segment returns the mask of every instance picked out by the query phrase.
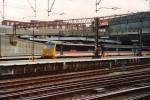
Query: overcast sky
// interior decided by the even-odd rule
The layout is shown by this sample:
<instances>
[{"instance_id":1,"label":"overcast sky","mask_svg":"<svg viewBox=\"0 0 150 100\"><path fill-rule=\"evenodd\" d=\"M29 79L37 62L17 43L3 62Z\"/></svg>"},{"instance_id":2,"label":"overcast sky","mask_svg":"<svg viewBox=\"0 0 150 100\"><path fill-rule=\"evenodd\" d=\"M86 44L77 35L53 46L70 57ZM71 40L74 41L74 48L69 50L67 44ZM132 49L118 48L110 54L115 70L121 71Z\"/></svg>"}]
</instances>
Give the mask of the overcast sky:
<instances>
[{"instance_id":1,"label":"overcast sky","mask_svg":"<svg viewBox=\"0 0 150 100\"><path fill-rule=\"evenodd\" d=\"M61 19L80 18L91 17L100 16L104 16L118 14L123 14L135 12L148 11L149 5L148 6L148 1L144 0L102 0L101 4L97 7L109 7L109 8L113 7L117 7L122 8L117 10L106 9L102 9L97 13L95 13L95 1L97 0L56 0L55 4L52 11L54 12L50 13L50 15L49 17L47 13L48 7L48 3L47 5L48 0L37 0L37 18L31 16L35 16L34 15L33 11L28 2L29 1L34 7L34 1L36 0L5 0L5 19L18 20L24 21L28 21L32 19L37 20L48 20ZM0 20L2 20L2 1L4 0L0 0ZM58 14L60 13L64 13L66 14L60 15ZM53 0L50 0L51 4Z\"/></svg>"}]
</instances>

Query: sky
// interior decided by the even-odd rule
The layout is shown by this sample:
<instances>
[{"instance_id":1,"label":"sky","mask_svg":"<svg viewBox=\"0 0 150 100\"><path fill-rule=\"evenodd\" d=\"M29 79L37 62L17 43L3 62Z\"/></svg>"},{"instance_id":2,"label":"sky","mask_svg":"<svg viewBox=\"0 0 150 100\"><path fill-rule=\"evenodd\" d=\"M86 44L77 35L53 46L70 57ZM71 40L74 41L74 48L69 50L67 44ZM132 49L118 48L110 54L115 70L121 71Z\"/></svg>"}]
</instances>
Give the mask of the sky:
<instances>
[{"instance_id":1,"label":"sky","mask_svg":"<svg viewBox=\"0 0 150 100\"><path fill-rule=\"evenodd\" d=\"M145 0L102 0L101 4L97 6L99 7L98 8L105 7L109 8L116 7L121 8L117 10L107 9L101 9L96 13L95 9L96 9L95 5L96 1L97 0L56 0L51 13L50 12L50 16L48 16L48 0L36 0L37 1L37 15L38 16L34 17L34 13L32 7L31 9L31 5L34 6L34 0L5 0L5 19L14 20L24 21L35 20L52 20L63 19L82 18L86 18L100 16L106 16L120 14L134 13L144 11L148 11L149 9L149 5L148 0L147 1ZM2 1L4 0L0 0L0 20L2 20L2 14L3 10L2 7L3 3ZM51 5L53 0L50 0L50 5ZM60 15L61 13L65 13L61 15ZM30 5L29 3L30 1Z\"/></svg>"}]
</instances>

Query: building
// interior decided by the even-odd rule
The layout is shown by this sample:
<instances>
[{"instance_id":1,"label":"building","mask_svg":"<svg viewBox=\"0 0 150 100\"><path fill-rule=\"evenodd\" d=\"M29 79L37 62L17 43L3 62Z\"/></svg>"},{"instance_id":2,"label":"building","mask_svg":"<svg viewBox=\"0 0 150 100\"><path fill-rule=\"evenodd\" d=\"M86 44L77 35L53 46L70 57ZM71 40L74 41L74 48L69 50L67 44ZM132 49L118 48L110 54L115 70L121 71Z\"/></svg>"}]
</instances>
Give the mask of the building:
<instances>
[{"instance_id":1,"label":"building","mask_svg":"<svg viewBox=\"0 0 150 100\"><path fill-rule=\"evenodd\" d=\"M131 41L138 40L140 42L142 42L142 45L150 45L150 12L138 12L140 13L135 13L127 15L120 16L115 18L113 18L110 20L109 21L109 25L107 29L107 33L109 33L109 35L113 38L119 39L124 43L129 44L133 42Z\"/></svg>"}]
</instances>

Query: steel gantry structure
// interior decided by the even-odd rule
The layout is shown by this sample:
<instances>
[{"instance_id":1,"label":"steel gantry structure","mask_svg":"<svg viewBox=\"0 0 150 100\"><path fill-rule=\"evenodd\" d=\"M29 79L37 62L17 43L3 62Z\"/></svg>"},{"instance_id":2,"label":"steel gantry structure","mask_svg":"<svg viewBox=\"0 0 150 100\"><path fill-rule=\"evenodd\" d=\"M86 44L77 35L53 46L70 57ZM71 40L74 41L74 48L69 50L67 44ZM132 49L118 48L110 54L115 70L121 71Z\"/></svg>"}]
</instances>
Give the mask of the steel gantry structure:
<instances>
[{"instance_id":1,"label":"steel gantry structure","mask_svg":"<svg viewBox=\"0 0 150 100\"><path fill-rule=\"evenodd\" d=\"M70 32L75 31L80 31L78 32L85 31L89 31L95 33L95 57L99 57L99 41L98 43L99 35L99 29L101 29L105 27L108 27L108 20L114 17L110 16L106 16L108 17L104 17L90 18L86 18L74 19L64 20L48 21L35 21L27 22L17 23L13 25L13 34L14 36L17 35L16 32L17 29L38 29L42 27L47 27L47 28L51 27L53 29L62 29L66 30ZM33 38L35 34L36 34L34 30L33 33ZM101 47L103 46L100 43L100 47ZM101 49L102 52L102 48ZM34 49L34 46L33 47Z\"/></svg>"}]
</instances>

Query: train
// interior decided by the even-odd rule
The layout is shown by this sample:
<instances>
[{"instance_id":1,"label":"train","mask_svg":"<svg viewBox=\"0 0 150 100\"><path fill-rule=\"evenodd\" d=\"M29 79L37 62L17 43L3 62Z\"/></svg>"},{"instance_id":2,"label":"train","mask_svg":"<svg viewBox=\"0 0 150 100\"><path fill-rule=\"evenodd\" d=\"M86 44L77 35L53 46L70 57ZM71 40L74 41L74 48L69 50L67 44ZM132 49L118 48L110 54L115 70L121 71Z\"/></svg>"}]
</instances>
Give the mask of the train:
<instances>
[{"instance_id":1,"label":"train","mask_svg":"<svg viewBox=\"0 0 150 100\"><path fill-rule=\"evenodd\" d=\"M70 55L93 55L95 52L95 48L94 44L90 44L76 43L77 44L69 42L55 41L49 41L45 43L45 47L42 50L42 58L56 58L57 55L67 55L65 54ZM149 52L147 51L143 51L145 50L141 51L141 49L139 52L139 48L134 48L133 46L129 46L113 44L103 44L103 50L101 44L100 46L99 44L99 55L111 55L109 56L118 55L130 55L139 56L143 54L144 55L149 55ZM118 48L118 52L117 50ZM102 52L103 51L103 54Z\"/></svg>"},{"instance_id":2,"label":"train","mask_svg":"<svg viewBox=\"0 0 150 100\"><path fill-rule=\"evenodd\" d=\"M62 56L64 52L73 52L71 51L80 52L94 52L94 48L96 48L92 45L88 44L80 44L68 43L60 42L56 41L58 42L54 41L49 41L45 43L45 46L42 51L42 57L45 58L55 58L57 54L57 52L61 52L60 53Z\"/></svg>"},{"instance_id":3,"label":"train","mask_svg":"<svg viewBox=\"0 0 150 100\"><path fill-rule=\"evenodd\" d=\"M42 58L55 58L56 56L56 43L52 42L47 42L45 45L45 46L42 51Z\"/></svg>"}]
</instances>

